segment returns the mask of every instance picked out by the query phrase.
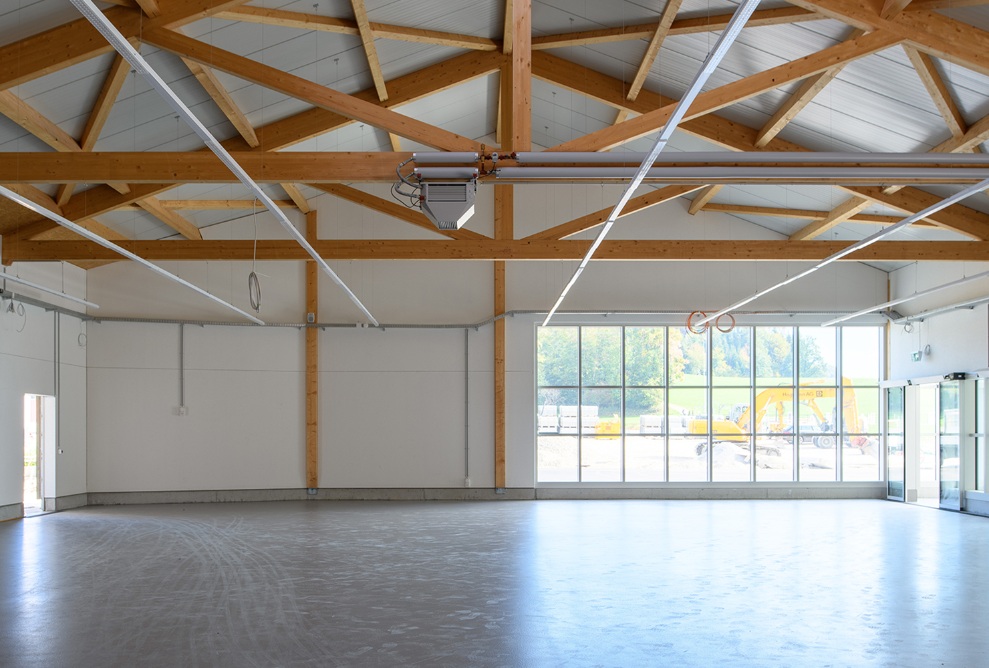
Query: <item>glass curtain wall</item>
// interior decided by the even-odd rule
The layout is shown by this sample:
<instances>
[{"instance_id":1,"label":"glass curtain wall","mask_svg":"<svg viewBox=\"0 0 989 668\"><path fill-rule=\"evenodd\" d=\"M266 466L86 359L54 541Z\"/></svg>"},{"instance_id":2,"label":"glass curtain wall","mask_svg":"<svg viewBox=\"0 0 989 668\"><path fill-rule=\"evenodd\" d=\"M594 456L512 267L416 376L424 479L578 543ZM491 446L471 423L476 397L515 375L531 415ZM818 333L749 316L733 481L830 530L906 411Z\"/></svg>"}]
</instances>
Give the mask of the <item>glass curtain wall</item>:
<instances>
[{"instance_id":1,"label":"glass curtain wall","mask_svg":"<svg viewBox=\"0 0 989 668\"><path fill-rule=\"evenodd\" d=\"M697 335L682 327L646 326L557 326L537 329L537 481L542 482L705 482L881 480L879 451L881 328L872 327L841 328L801 327L737 327L727 333L711 329Z\"/></svg>"}]
</instances>

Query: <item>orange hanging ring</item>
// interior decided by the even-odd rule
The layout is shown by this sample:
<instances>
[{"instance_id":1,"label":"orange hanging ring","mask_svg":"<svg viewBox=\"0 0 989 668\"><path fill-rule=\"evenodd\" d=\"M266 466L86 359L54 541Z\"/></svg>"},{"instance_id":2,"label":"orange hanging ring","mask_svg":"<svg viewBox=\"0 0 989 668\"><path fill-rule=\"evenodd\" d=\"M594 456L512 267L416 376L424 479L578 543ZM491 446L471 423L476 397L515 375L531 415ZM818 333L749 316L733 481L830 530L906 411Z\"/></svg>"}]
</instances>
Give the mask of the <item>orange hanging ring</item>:
<instances>
[{"instance_id":1,"label":"orange hanging ring","mask_svg":"<svg viewBox=\"0 0 989 668\"><path fill-rule=\"evenodd\" d=\"M695 316L699 316L702 318L706 318L706 313L702 311L694 311L687 317L686 326L689 331L694 334L701 334L710 326L706 323L699 326L699 330L695 325L692 324Z\"/></svg>"},{"instance_id":2,"label":"orange hanging ring","mask_svg":"<svg viewBox=\"0 0 989 668\"><path fill-rule=\"evenodd\" d=\"M715 326L718 331L722 333L729 333L735 328L736 320L733 315L725 313L718 317L715 322ZM723 328L720 323L721 322L721 318L726 316L731 319L731 323L727 328Z\"/></svg>"}]
</instances>

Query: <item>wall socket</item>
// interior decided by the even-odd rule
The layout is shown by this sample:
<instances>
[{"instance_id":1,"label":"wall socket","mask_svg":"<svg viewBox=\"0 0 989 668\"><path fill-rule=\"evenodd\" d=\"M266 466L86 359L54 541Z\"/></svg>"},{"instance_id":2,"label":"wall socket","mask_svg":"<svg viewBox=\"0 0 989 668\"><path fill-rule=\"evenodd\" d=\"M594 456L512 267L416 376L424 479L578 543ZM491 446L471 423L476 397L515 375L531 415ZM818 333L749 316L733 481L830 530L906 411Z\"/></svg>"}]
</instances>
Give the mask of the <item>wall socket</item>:
<instances>
[{"instance_id":1,"label":"wall socket","mask_svg":"<svg viewBox=\"0 0 989 668\"><path fill-rule=\"evenodd\" d=\"M173 406L172 411L173 416L187 416L189 410L187 406Z\"/></svg>"}]
</instances>

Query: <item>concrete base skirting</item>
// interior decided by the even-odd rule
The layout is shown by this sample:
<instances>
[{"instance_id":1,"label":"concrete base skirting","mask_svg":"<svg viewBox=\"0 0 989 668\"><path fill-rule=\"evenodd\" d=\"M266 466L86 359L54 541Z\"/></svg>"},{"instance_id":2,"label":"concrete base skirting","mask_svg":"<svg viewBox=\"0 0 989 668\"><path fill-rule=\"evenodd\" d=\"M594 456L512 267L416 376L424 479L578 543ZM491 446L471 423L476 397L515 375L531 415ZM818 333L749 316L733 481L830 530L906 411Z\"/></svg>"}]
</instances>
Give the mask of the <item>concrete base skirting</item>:
<instances>
[{"instance_id":1,"label":"concrete base skirting","mask_svg":"<svg viewBox=\"0 0 989 668\"><path fill-rule=\"evenodd\" d=\"M129 492L94 492L88 494L88 505L249 502L303 500L332 501L427 501L577 499L859 499L884 499L887 492L883 483L868 483L785 485L768 484L747 486L696 483L655 487L611 487L603 486L573 487L559 486L532 488L510 488L497 490L492 488L320 488L315 495L309 495L305 489L217 490Z\"/></svg>"},{"instance_id":2,"label":"concrete base skirting","mask_svg":"<svg viewBox=\"0 0 989 668\"><path fill-rule=\"evenodd\" d=\"M133 492L108 492L88 493L89 505L160 504L169 503L206 503L311 500L384 500L407 501L448 500L523 500L536 498L533 489L508 489L501 493L489 488L320 488L315 495L309 495L306 489L229 490Z\"/></svg>"},{"instance_id":3,"label":"concrete base skirting","mask_svg":"<svg viewBox=\"0 0 989 668\"><path fill-rule=\"evenodd\" d=\"M767 483L760 485L741 485L696 483L650 487L540 487L536 489L536 499L641 499L674 500L746 500L769 499L777 500L804 499L886 499L886 486L882 483L856 484L858 483L782 485Z\"/></svg>"},{"instance_id":4,"label":"concrete base skirting","mask_svg":"<svg viewBox=\"0 0 989 668\"><path fill-rule=\"evenodd\" d=\"M16 519L23 517L23 503L16 503L14 504L0 506L0 522Z\"/></svg>"},{"instance_id":5,"label":"concrete base skirting","mask_svg":"<svg viewBox=\"0 0 989 668\"><path fill-rule=\"evenodd\" d=\"M46 498L44 501L44 507L46 511L60 511L87 506L89 502L87 493L81 493L79 494L69 495L52 498Z\"/></svg>"},{"instance_id":6,"label":"concrete base skirting","mask_svg":"<svg viewBox=\"0 0 989 668\"><path fill-rule=\"evenodd\" d=\"M966 492L966 512L978 515L989 516L989 494L982 492Z\"/></svg>"}]
</instances>

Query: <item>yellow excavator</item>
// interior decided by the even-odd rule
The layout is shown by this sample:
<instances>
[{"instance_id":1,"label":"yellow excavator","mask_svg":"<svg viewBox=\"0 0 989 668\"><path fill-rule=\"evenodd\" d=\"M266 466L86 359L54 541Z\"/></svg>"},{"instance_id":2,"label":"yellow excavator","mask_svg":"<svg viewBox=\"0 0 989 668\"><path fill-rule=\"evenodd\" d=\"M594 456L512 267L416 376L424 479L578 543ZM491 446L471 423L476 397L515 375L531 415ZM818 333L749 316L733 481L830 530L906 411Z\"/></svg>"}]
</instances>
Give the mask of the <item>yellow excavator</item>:
<instances>
[{"instance_id":1,"label":"yellow excavator","mask_svg":"<svg viewBox=\"0 0 989 668\"><path fill-rule=\"evenodd\" d=\"M784 417L791 412L784 409L786 404L792 404L795 390L791 387L775 387L760 391L755 398L754 411L746 404L735 404L731 414L724 419L713 419L711 426L712 438L717 441L747 442L753 429L758 433L778 434L782 436L792 432L792 425L784 423ZM796 388L798 402L810 409L817 422L817 431L810 434L801 434L801 439L810 439L815 446L824 448L834 447L836 426L832 416L828 416L817 403L821 399L834 399L838 390L833 387L816 387L811 385ZM845 432L860 432L865 429L859 417L855 392L851 387L844 387L842 393L842 413ZM693 434L708 434L707 418L696 418L689 422L688 431ZM848 445L863 448L870 442L865 436L849 436L847 440Z\"/></svg>"}]
</instances>

